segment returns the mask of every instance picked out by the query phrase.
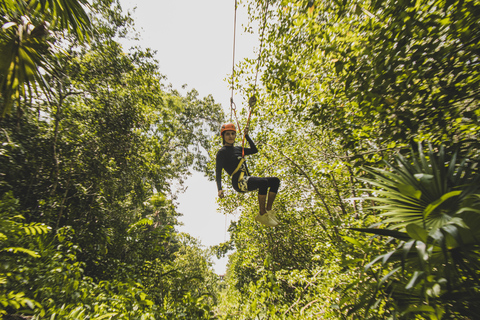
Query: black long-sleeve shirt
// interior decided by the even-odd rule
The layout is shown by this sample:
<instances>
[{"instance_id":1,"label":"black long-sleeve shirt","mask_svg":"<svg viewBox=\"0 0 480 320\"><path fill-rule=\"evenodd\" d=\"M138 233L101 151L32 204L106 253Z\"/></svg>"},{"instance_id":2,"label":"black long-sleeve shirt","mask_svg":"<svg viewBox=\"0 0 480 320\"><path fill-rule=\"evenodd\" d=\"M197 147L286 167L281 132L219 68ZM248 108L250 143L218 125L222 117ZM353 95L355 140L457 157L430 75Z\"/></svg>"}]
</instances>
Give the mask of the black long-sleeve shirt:
<instances>
[{"instance_id":1,"label":"black long-sleeve shirt","mask_svg":"<svg viewBox=\"0 0 480 320\"><path fill-rule=\"evenodd\" d=\"M238 165L242 157L242 146L224 146L217 152L216 159L216 177L217 189L222 191L222 168L230 175L234 172ZM247 167L245 161L240 170L236 173L232 177L232 185L234 189L238 191L238 178L240 174L240 171L246 172L246 175L249 175ZM254 154L258 152L258 150L251 138L246 134L246 140L248 141L250 148L244 148L244 154L249 155Z\"/></svg>"}]
</instances>

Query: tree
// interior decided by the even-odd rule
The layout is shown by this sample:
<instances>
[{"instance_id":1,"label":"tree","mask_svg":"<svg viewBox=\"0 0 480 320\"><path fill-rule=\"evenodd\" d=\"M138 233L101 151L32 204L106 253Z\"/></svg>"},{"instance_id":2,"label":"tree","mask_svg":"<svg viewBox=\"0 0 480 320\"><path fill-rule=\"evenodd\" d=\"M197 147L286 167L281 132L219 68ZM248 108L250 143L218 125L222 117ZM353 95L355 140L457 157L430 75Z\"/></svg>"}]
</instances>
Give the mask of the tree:
<instances>
[{"instance_id":1,"label":"tree","mask_svg":"<svg viewBox=\"0 0 480 320\"><path fill-rule=\"evenodd\" d=\"M220 202L222 210L226 213L234 212L240 203L243 210L239 221L231 226L232 242L227 245L236 249L230 260L226 298L235 308L222 308L226 315L305 318L318 317L337 319L348 309L352 318L377 319L391 315L382 294L374 295L377 285L383 288L382 277L397 277L374 267L369 276L373 286L366 288L362 275L371 255L394 251L391 242L385 243L351 229L381 224L383 218L365 210L375 194L365 189L363 165L380 169L391 170L382 160L391 160L395 154L409 155L409 146L416 150L418 141L444 142L445 159L456 157L477 161L478 73L478 31L467 31L467 27L478 24L478 4L473 1L420 1L415 2L387 1L364 2L292 1L246 1L252 24L257 24L264 43L258 60L246 60L238 64L235 83L247 83L240 90L246 97L252 95L256 64L260 64L261 83L255 90L259 103L253 114L251 130L255 141L266 143L250 168L255 175L277 175L283 180L277 203L280 217L287 227L280 226L274 231L258 228L250 222L256 212L254 199L248 196L228 197ZM349 285L369 293L361 297L346 289ZM379 302L378 306L368 310L369 302ZM360 299L349 304L347 299Z\"/></svg>"},{"instance_id":2,"label":"tree","mask_svg":"<svg viewBox=\"0 0 480 320\"><path fill-rule=\"evenodd\" d=\"M423 1L417 2L379 1L368 3L353 1L344 2L306 1L265 1L248 3L252 17L262 25L266 14L265 48L260 57L265 69L262 79L265 89L265 98L277 101L288 111L305 120L313 120L317 125L328 128L340 138L343 145L360 153L369 151L372 143L380 149L395 146L401 147L416 139L467 141L475 145L476 119L478 112L478 67L475 62L478 58L478 29L469 27L477 24L479 5L473 1Z\"/></svg>"},{"instance_id":3,"label":"tree","mask_svg":"<svg viewBox=\"0 0 480 320\"><path fill-rule=\"evenodd\" d=\"M131 31L132 19L122 13L117 2L106 0L92 3L95 14L90 17L95 27L88 44L72 40L68 34L52 33L56 42L62 43L62 51L43 57L53 69L43 77L49 84L48 98L40 93L22 105L22 117L7 115L0 120L0 195L11 193L18 202L18 210L24 214L27 223L44 223L53 229L50 236L37 241L45 256L36 264L27 258L6 267L7 280L6 289L16 288L25 292L27 298L42 304L32 312L44 317L82 318L87 317L118 317L154 319L174 318L164 300L156 300L155 291L138 284L149 265L155 264L159 270L172 265L182 247L175 231L177 220L175 183L181 184L193 167L200 169L206 165L206 160L199 150L209 147L209 131L218 127L222 115L220 107L211 96L200 98L194 89L184 96L165 85L152 51L132 47L127 53L117 39ZM173 295L173 288L165 288L165 296L181 311L204 314L208 319L212 302L191 292L187 295ZM204 263L205 280L211 289L215 287L206 253L196 255L196 261ZM106 297L114 299L115 304L105 303ZM26 271L19 274L16 269Z\"/></svg>"},{"instance_id":4,"label":"tree","mask_svg":"<svg viewBox=\"0 0 480 320\"><path fill-rule=\"evenodd\" d=\"M90 26L90 20L83 6L88 6L88 2L84 0L68 0L64 1L56 0L22 0L14 1L10 0L0 3L0 11L2 30L0 37L0 92L3 100L0 105L0 117L10 114L14 101L17 105L17 113L21 113L20 98L33 98L32 89L36 89L37 86L47 91L49 86L44 77L44 73L53 73L53 66L49 64L47 56L52 56L57 49L53 46L52 32L65 30L72 33L80 41L87 39Z\"/></svg>"},{"instance_id":5,"label":"tree","mask_svg":"<svg viewBox=\"0 0 480 320\"><path fill-rule=\"evenodd\" d=\"M168 264L157 260L149 263L144 266L143 273L143 282L148 289L148 292L154 297L157 304L162 306L166 313L171 315L172 320L180 317L200 319L210 319L214 318L212 309L217 302L217 296L218 276L212 271L211 252L208 250L202 249L199 241L186 234L181 233L176 236L179 241L178 250L175 252L174 257Z\"/></svg>"}]
</instances>

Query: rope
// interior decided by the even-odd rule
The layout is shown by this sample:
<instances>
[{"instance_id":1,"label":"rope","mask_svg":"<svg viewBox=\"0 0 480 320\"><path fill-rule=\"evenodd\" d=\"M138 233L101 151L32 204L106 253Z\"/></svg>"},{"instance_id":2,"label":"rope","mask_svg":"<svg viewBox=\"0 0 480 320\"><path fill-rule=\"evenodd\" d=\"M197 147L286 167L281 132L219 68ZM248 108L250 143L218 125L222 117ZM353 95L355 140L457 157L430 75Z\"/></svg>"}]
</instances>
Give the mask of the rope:
<instances>
[{"instance_id":1,"label":"rope","mask_svg":"<svg viewBox=\"0 0 480 320\"><path fill-rule=\"evenodd\" d=\"M256 89L261 58L262 50L263 52L264 33L266 24L268 8L269 2L265 1L264 15L264 19L262 28L259 55L257 60L255 80L253 91L253 94L250 98L248 102L249 106L249 112L246 124L243 130L244 132L242 140L242 158L244 157L244 153L245 141L246 137L245 130L249 128L252 113L253 109L257 102L256 95ZM231 87L230 110L231 108L230 119L232 122L232 115L234 115L237 124L237 128L240 129L240 126L236 112L236 106L233 100L234 92L235 61L236 30L237 4L237 0L235 0L234 23L233 51L232 72Z\"/></svg>"},{"instance_id":2,"label":"rope","mask_svg":"<svg viewBox=\"0 0 480 320\"><path fill-rule=\"evenodd\" d=\"M256 87L258 76L259 68L263 46L264 38L264 34L266 23L267 18L268 6L269 5L268 0L265 3L264 15L264 19L262 28L261 39L260 45L259 56L257 60L256 72L254 88L254 96L256 92Z\"/></svg>"},{"instance_id":3,"label":"rope","mask_svg":"<svg viewBox=\"0 0 480 320\"><path fill-rule=\"evenodd\" d=\"M236 27L237 7L237 0L235 0L234 21L234 26L233 47L232 69L231 90L230 106L231 106L230 120L232 120L232 113L235 111L236 107L233 101L234 91L234 86L235 66L235 55L236 35ZM236 111L235 113L235 118L236 116ZM237 122L238 124L238 120L237 118Z\"/></svg>"},{"instance_id":4,"label":"rope","mask_svg":"<svg viewBox=\"0 0 480 320\"><path fill-rule=\"evenodd\" d=\"M226 242L227 230L227 214L223 214L225 215L225 229L224 238L224 242Z\"/></svg>"},{"instance_id":5,"label":"rope","mask_svg":"<svg viewBox=\"0 0 480 320\"><path fill-rule=\"evenodd\" d=\"M245 128L248 128L250 123L252 113L253 109L256 104L257 101L256 96L256 89L258 77L260 63L262 56L264 37L264 33L267 19L268 5L269 5L268 0L266 0L265 3L264 14L264 18L261 35L261 40L260 44L259 55L257 59L256 71L255 80L253 91L253 95L250 98L248 104L249 102L249 113L247 121ZM242 145L242 158L244 155L244 150L243 150L245 142L245 135L243 136Z\"/></svg>"},{"instance_id":6,"label":"rope","mask_svg":"<svg viewBox=\"0 0 480 320\"><path fill-rule=\"evenodd\" d=\"M236 104L235 104L233 99L234 95L234 90L235 68L235 58L236 36L236 29L237 11L238 3L237 5L237 0L235 0L234 21L234 28L233 45L232 52L233 50L232 65L232 72L231 85L230 112L231 110L230 117L231 122L232 120L232 115L234 115L236 123L237 123L237 128L240 129L240 125L236 112ZM242 146L242 157L244 157L244 148L245 134L243 135Z\"/></svg>"},{"instance_id":7,"label":"rope","mask_svg":"<svg viewBox=\"0 0 480 320\"><path fill-rule=\"evenodd\" d=\"M237 0L235 0L234 17L234 28L233 45L232 52L233 50L232 65L232 71L231 88L230 109L231 113L230 114L230 121L232 121L232 115L234 115L238 130L239 128L240 130L240 125L236 112L236 104L235 104L233 99L234 95L234 89L235 67L235 58L236 36L236 31L237 9L238 7ZM244 144L242 141L242 158L244 155Z\"/></svg>"}]
</instances>

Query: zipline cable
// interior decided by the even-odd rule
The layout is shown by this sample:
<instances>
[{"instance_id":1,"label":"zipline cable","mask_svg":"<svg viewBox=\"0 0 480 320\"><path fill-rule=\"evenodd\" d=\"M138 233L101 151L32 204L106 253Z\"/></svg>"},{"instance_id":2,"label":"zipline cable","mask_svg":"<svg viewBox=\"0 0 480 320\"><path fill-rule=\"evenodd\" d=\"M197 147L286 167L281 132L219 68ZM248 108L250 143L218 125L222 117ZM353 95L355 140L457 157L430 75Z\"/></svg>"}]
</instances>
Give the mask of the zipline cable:
<instances>
[{"instance_id":1,"label":"zipline cable","mask_svg":"<svg viewBox=\"0 0 480 320\"><path fill-rule=\"evenodd\" d=\"M234 86L235 66L235 56L236 36L236 27L237 7L237 0L235 0L234 17L234 26L233 43L233 47L232 70L231 89L230 108L231 106L230 120L232 120L232 114L234 110L234 106L235 106L233 99L234 93Z\"/></svg>"},{"instance_id":2,"label":"zipline cable","mask_svg":"<svg viewBox=\"0 0 480 320\"><path fill-rule=\"evenodd\" d=\"M260 63L262 56L264 37L264 33L266 24L268 9L268 0L266 0L265 3L264 14L264 18L261 35L261 39L259 53L257 60L255 80L253 91L253 95L250 97L248 102L249 106L249 112L246 124L243 131L242 146L242 159L244 156L244 149L246 136L245 132L249 127L250 122L253 109L257 102L256 95L256 89L258 77ZM237 0L235 0L234 21L233 51L232 71L231 88L230 109L231 107L230 119L232 122L232 115L234 115L237 123L237 128L240 129L240 125L236 113L236 106L233 99L234 93L235 62L236 31L237 5Z\"/></svg>"},{"instance_id":3,"label":"zipline cable","mask_svg":"<svg viewBox=\"0 0 480 320\"><path fill-rule=\"evenodd\" d=\"M264 39L264 35L267 17L268 9L268 4L269 6L268 0L266 0L265 3L263 24L262 27L261 38L259 52L257 60L255 79L254 87L253 90L253 94L250 98L248 102L249 106L249 116L248 114L247 122L245 128L248 128L250 123L252 113L257 101L256 96L256 89L258 77L260 62L262 58L263 45ZM244 152L243 150L245 142L245 135L243 136L242 145L242 157L244 156Z\"/></svg>"},{"instance_id":4,"label":"zipline cable","mask_svg":"<svg viewBox=\"0 0 480 320\"><path fill-rule=\"evenodd\" d=\"M266 24L268 8L268 1L269 0L265 1L264 18L262 29L260 47L259 52L259 56L257 60L256 73L255 77L254 90L254 96L256 92L257 78L258 80L259 67L261 59L261 56L263 49L264 33Z\"/></svg>"}]
</instances>

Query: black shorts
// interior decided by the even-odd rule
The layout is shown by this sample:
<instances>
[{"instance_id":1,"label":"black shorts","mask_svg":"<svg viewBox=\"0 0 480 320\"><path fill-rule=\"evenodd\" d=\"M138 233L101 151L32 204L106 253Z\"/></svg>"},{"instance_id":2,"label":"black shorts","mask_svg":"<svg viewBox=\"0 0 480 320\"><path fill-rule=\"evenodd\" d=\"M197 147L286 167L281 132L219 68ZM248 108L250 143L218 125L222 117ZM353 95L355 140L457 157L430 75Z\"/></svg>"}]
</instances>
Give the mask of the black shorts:
<instances>
[{"instance_id":1,"label":"black shorts","mask_svg":"<svg viewBox=\"0 0 480 320\"><path fill-rule=\"evenodd\" d=\"M252 176L244 176L243 180L247 180L247 191L242 188L243 190L240 189L238 181L238 175L236 179L232 179L232 183L234 188L237 192L245 192L250 191L259 190L259 195L265 195L269 192L277 193L280 185L280 180L276 177L264 177L264 178Z\"/></svg>"}]
</instances>

